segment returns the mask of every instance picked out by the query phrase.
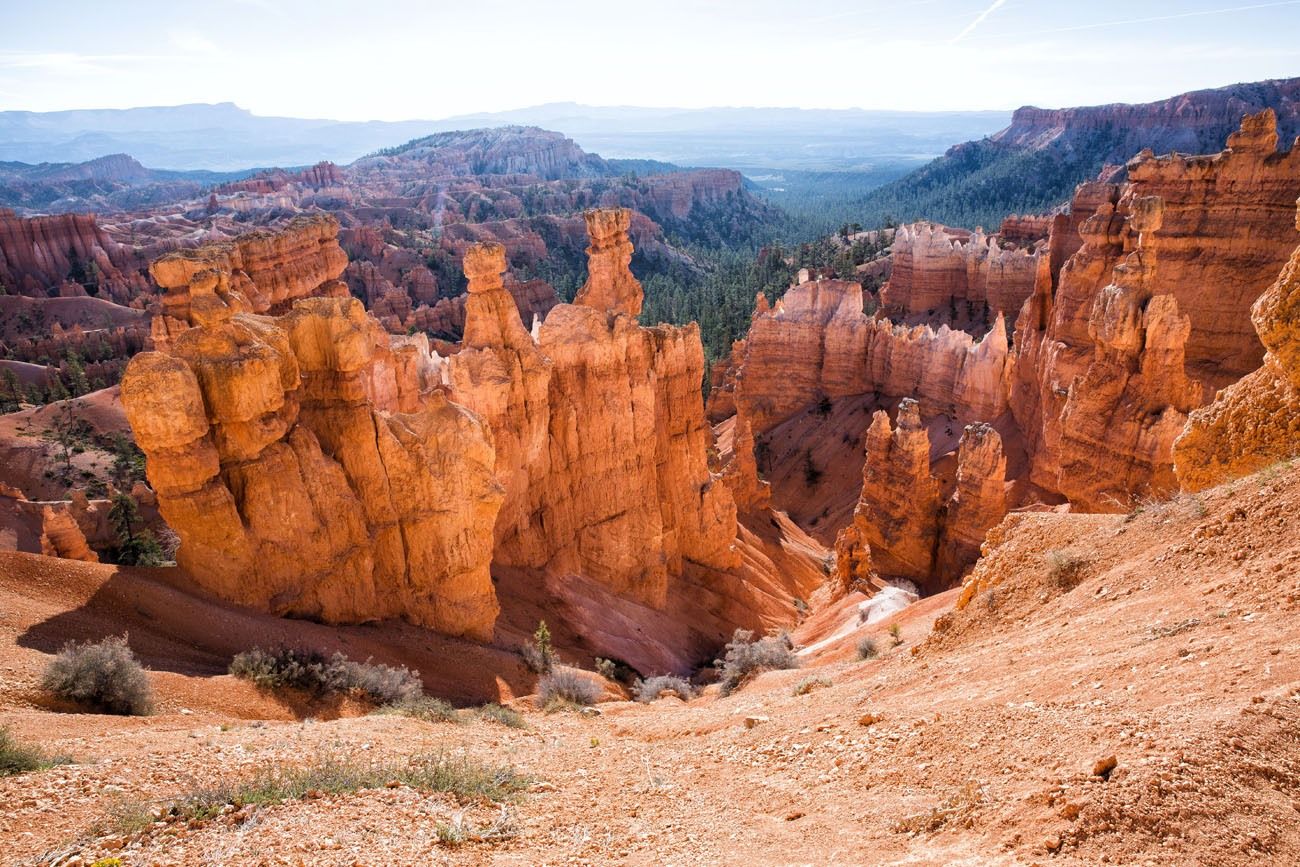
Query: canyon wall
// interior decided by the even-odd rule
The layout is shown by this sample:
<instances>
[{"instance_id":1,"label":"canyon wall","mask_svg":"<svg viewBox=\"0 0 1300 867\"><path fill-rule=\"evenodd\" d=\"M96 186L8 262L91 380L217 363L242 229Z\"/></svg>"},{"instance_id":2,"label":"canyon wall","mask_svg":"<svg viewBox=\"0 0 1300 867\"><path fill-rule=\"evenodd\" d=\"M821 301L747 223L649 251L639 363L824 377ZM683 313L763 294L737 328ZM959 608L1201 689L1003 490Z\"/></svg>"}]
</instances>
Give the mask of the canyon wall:
<instances>
[{"instance_id":1,"label":"canyon wall","mask_svg":"<svg viewBox=\"0 0 1300 867\"><path fill-rule=\"evenodd\" d=\"M1174 456L1178 479L1184 490L1200 490L1300 455L1300 247L1296 248L1275 282L1252 306L1252 318L1266 353L1262 367L1220 392L1213 403L1192 413L1184 433L1175 441ZM1300 212L1295 225L1300 231Z\"/></svg>"},{"instance_id":2,"label":"canyon wall","mask_svg":"<svg viewBox=\"0 0 1300 867\"><path fill-rule=\"evenodd\" d=\"M1273 280L1295 241L1292 214L1300 187L1300 152L1278 153L1275 120L1268 111L1246 119L1221 154L1200 157L1139 155L1128 166L1129 184L1082 186L1078 197L1101 203L1077 228L1084 243L1055 273L1041 264L1034 293L1017 322L1011 406L1030 447L1032 481L1087 510L1124 509L1134 496L1160 495L1174 489L1173 444L1191 412L1223 386L1256 369L1264 351L1249 319L1250 306ZM1071 230L1065 221L1053 229L1053 248L1057 231ZM1087 210L1078 200L1073 211Z\"/></svg>"},{"instance_id":3,"label":"canyon wall","mask_svg":"<svg viewBox=\"0 0 1300 867\"><path fill-rule=\"evenodd\" d=\"M986 307L990 316L999 314L1013 319L1033 289L1037 255L1028 248L1004 248L1001 237L950 229L933 223L921 222L899 227L895 234L891 254L892 267L889 281L881 288L880 298L886 314L894 318L942 315L949 310L954 321L965 312L964 307Z\"/></svg>"},{"instance_id":4,"label":"canyon wall","mask_svg":"<svg viewBox=\"0 0 1300 867\"><path fill-rule=\"evenodd\" d=\"M979 342L963 331L925 325L909 327L864 314L860 284L835 280L813 280L790 289L770 311L756 311L748 337L732 353L732 369L721 378L734 380L733 387L720 389L717 401L727 400L747 416L755 433L761 433L823 397L834 398L872 392L895 400L914 396L928 414L941 413L971 421L997 418L1007 407L1009 350L1004 319L998 315L989 333ZM710 414L722 412L715 402Z\"/></svg>"},{"instance_id":5,"label":"canyon wall","mask_svg":"<svg viewBox=\"0 0 1300 867\"><path fill-rule=\"evenodd\" d=\"M124 304L148 289L148 281L142 272L144 264L133 251L114 242L98 224L94 214L64 214L23 218L6 209L0 209L0 285L13 293L35 297L91 293Z\"/></svg>"},{"instance_id":6,"label":"canyon wall","mask_svg":"<svg viewBox=\"0 0 1300 867\"><path fill-rule=\"evenodd\" d=\"M715 484L706 464L709 436L697 387L703 375L703 353L697 326L641 328L633 319L642 302L641 286L631 275L626 211L596 211L587 215L592 236L590 278L574 305L556 305L533 337L522 325L516 303L503 286L504 251L500 245L481 245L466 252L465 267L470 281L463 348L447 361L453 398L485 418L498 442L497 473L507 495L496 529L496 559L501 565L544 569L549 573L576 573L595 579L617 593L662 608L671 578L682 574L686 561L723 569L737 567L735 506L725 486Z\"/></svg>"}]
</instances>

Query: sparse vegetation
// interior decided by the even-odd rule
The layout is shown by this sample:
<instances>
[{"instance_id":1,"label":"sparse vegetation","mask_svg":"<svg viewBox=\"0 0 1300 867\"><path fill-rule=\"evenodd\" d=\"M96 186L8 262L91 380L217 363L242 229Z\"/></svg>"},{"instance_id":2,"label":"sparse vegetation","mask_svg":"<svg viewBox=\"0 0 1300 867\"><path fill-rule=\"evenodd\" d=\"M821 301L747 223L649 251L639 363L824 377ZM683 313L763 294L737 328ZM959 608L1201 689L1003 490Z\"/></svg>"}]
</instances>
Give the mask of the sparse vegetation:
<instances>
[{"instance_id":1,"label":"sparse vegetation","mask_svg":"<svg viewBox=\"0 0 1300 867\"><path fill-rule=\"evenodd\" d=\"M690 683L681 677L670 675L658 675L638 682L634 688L634 695L637 701L645 703L653 702L665 692L670 692L684 701L689 701L694 694L694 690Z\"/></svg>"},{"instance_id":2,"label":"sparse vegetation","mask_svg":"<svg viewBox=\"0 0 1300 867\"><path fill-rule=\"evenodd\" d=\"M13 737L7 727L0 727L0 777L47 769L60 764L67 764L72 761L65 756L51 757L38 747L20 742Z\"/></svg>"},{"instance_id":3,"label":"sparse vegetation","mask_svg":"<svg viewBox=\"0 0 1300 867\"><path fill-rule=\"evenodd\" d=\"M159 566L166 564L167 559L158 541L148 529L138 528L140 517L136 501L130 494L119 492L113 496L109 519L117 536L118 544L113 554L113 561L124 565Z\"/></svg>"},{"instance_id":4,"label":"sparse vegetation","mask_svg":"<svg viewBox=\"0 0 1300 867\"><path fill-rule=\"evenodd\" d=\"M911 834L933 832L951 823L955 823L960 827L971 827L975 813L984 802L984 792L976 781L968 781L965 785L938 805L922 813L907 817L896 823L894 827L895 832Z\"/></svg>"},{"instance_id":5,"label":"sparse vegetation","mask_svg":"<svg viewBox=\"0 0 1300 867\"><path fill-rule=\"evenodd\" d=\"M1049 583L1058 589L1065 591L1072 589L1082 581L1083 573L1089 562L1083 554L1073 549L1065 548L1048 551L1046 555Z\"/></svg>"},{"instance_id":6,"label":"sparse vegetation","mask_svg":"<svg viewBox=\"0 0 1300 867\"><path fill-rule=\"evenodd\" d=\"M392 703L383 705L375 710L376 714L405 716L430 722L446 722L458 724L464 722L460 714L451 704L442 699L422 695L418 696L409 696Z\"/></svg>"},{"instance_id":7,"label":"sparse vegetation","mask_svg":"<svg viewBox=\"0 0 1300 867\"><path fill-rule=\"evenodd\" d=\"M611 660L595 656L594 661L595 671L608 680L615 680L617 673L617 665Z\"/></svg>"},{"instance_id":8,"label":"sparse vegetation","mask_svg":"<svg viewBox=\"0 0 1300 867\"><path fill-rule=\"evenodd\" d=\"M890 626L888 631L892 640L893 646L897 647L903 643L903 640L901 634L901 626L897 623L895 623Z\"/></svg>"},{"instance_id":9,"label":"sparse vegetation","mask_svg":"<svg viewBox=\"0 0 1300 867\"><path fill-rule=\"evenodd\" d=\"M876 658L879 652L876 643L872 637L866 636L859 640L857 647L857 656L859 660L868 660Z\"/></svg>"},{"instance_id":10,"label":"sparse vegetation","mask_svg":"<svg viewBox=\"0 0 1300 867\"><path fill-rule=\"evenodd\" d=\"M357 694L378 705L399 705L405 702L416 702L422 699L422 685L418 673L405 668L350 660L343 654L337 652L328 658L318 651L282 647L272 652L257 648L237 654L230 664L229 674L250 680L261 689L270 690L285 688L299 689L319 699L334 694Z\"/></svg>"},{"instance_id":11,"label":"sparse vegetation","mask_svg":"<svg viewBox=\"0 0 1300 867\"><path fill-rule=\"evenodd\" d=\"M716 662L722 669L721 690L723 695L729 695L751 677L763 671L797 668L798 662L788 635L770 636L755 640L752 631L736 629L731 642L727 644L724 658Z\"/></svg>"},{"instance_id":12,"label":"sparse vegetation","mask_svg":"<svg viewBox=\"0 0 1300 867\"><path fill-rule=\"evenodd\" d=\"M502 804L500 813L490 825L480 827L466 822L462 814L456 814L450 823L440 822L435 826L435 831L440 843L453 847L469 842L492 842L514 838L519 834L513 815L508 806Z\"/></svg>"},{"instance_id":13,"label":"sparse vegetation","mask_svg":"<svg viewBox=\"0 0 1300 867\"><path fill-rule=\"evenodd\" d=\"M68 643L47 667L42 682L44 688L59 698L100 712L125 715L146 715L152 711L153 703L152 691L145 671L128 646L126 635L118 637L109 637L97 643Z\"/></svg>"},{"instance_id":14,"label":"sparse vegetation","mask_svg":"<svg viewBox=\"0 0 1300 867\"><path fill-rule=\"evenodd\" d=\"M166 822L202 822L221 814L225 807L266 806L301 799L309 793L338 794L381 788L395 782L421 791L448 793L463 803L506 800L526 788L532 781L508 766L491 766L467 757L438 754L427 756L417 756L405 761L382 763L361 763L351 759L328 757L306 765L293 767L275 766L265 767L246 780L198 790L164 805L156 813ZM98 835L109 833L132 834L141 831L140 815L151 816L150 812L139 805L128 805L118 810L93 831Z\"/></svg>"},{"instance_id":15,"label":"sparse vegetation","mask_svg":"<svg viewBox=\"0 0 1300 867\"><path fill-rule=\"evenodd\" d=\"M477 712L482 719L509 727L525 730L528 726L523 716L515 710L496 703L489 703L479 708Z\"/></svg>"},{"instance_id":16,"label":"sparse vegetation","mask_svg":"<svg viewBox=\"0 0 1300 867\"><path fill-rule=\"evenodd\" d=\"M794 687L793 692L794 696L800 696L805 695L817 689L829 687L833 684L828 678L818 676L806 678L802 680Z\"/></svg>"},{"instance_id":17,"label":"sparse vegetation","mask_svg":"<svg viewBox=\"0 0 1300 867\"><path fill-rule=\"evenodd\" d=\"M811 449L805 449L803 459L803 473L806 486L813 487L817 485L823 476L823 471L817 467L814 461Z\"/></svg>"},{"instance_id":18,"label":"sparse vegetation","mask_svg":"<svg viewBox=\"0 0 1300 867\"><path fill-rule=\"evenodd\" d=\"M556 666L552 671L541 678L538 685L538 696L542 705L548 712L574 706L581 707L594 705L601 696L601 689L594 681L579 670L564 666Z\"/></svg>"},{"instance_id":19,"label":"sparse vegetation","mask_svg":"<svg viewBox=\"0 0 1300 867\"><path fill-rule=\"evenodd\" d=\"M521 648L520 652L527 666L534 672L540 675L544 675L551 672L555 664L555 656L551 641L551 637L549 629L543 619L539 624L531 642L525 642Z\"/></svg>"}]
</instances>

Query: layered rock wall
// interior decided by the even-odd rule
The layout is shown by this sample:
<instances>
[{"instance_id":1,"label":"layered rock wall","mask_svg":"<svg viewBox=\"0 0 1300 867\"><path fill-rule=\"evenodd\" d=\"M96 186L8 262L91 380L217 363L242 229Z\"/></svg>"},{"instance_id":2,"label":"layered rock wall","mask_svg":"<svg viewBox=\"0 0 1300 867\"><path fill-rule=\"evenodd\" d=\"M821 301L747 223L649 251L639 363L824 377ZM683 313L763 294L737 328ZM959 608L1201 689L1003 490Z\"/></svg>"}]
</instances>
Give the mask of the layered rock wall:
<instances>
[{"instance_id":1,"label":"layered rock wall","mask_svg":"<svg viewBox=\"0 0 1300 867\"><path fill-rule=\"evenodd\" d=\"M148 289L148 281L141 272L143 264L130 249L115 243L98 224L93 214L67 214L20 218L12 210L0 209L0 284L12 293L40 297L56 294L69 294L69 288L75 286L75 295L91 292L124 304Z\"/></svg>"},{"instance_id":2,"label":"layered rock wall","mask_svg":"<svg viewBox=\"0 0 1300 867\"><path fill-rule=\"evenodd\" d=\"M204 313L191 309L196 295L224 310L236 305L242 311L261 314L286 312L295 300L315 295L347 296L347 287L338 280L347 266L347 257L338 244L338 222L328 215L296 216L280 232L259 231L242 235L228 243L214 244L171 253L155 261L148 270L164 292L162 315L155 319L153 335L158 348L166 348L171 338L201 319Z\"/></svg>"},{"instance_id":3,"label":"layered rock wall","mask_svg":"<svg viewBox=\"0 0 1300 867\"><path fill-rule=\"evenodd\" d=\"M655 607L663 607L671 578L682 575L687 561L721 569L739 565L733 545L736 533L735 505L725 487L714 482L707 467L708 432L698 391L703 372L703 352L696 326L641 328L632 317L641 304L640 287L627 270L630 246L617 212L592 212L592 267L582 303L555 306L534 337L523 327L514 301L503 286L504 251L499 244L469 248L465 261L469 284L463 349L448 360L452 397L486 418L498 441L497 472L507 496L496 529L496 558L501 565L543 569L552 574L580 574L596 580L617 593ZM594 307L603 298L609 308Z\"/></svg>"},{"instance_id":4,"label":"layered rock wall","mask_svg":"<svg viewBox=\"0 0 1300 867\"><path fill-rule=\"evenodd\" d=\"M1300 247L1296 249L1273 285L1252 306L1252 318L1260 339L1267 350L1262 367L1220 392L1213 403L1192 413L1185 430L1175 442L1174 457L1178 480L1184 489L1196 491L1257 470L1300 453ZM1300 213L1295 224L1300 230Z\"/></svg>"},{"instance_id":5,"label":"layered rock wall","mask_svg":"<svg viewBox=\"0 0 1300 867\"><path fill-rule=\"evenodd\" d=\"M735 385L720 392L749 418L755 432L761 433L825 396L831 398L870 393L896 399L915 397L927 413L944 413L967 420L994 419L1007 408L1009 350L1004 320L999 315L989 333L977 343L969 334L946 327L904 326L863 314L861 285L832 279L807 282L789 290L771 311L756 313L744 344L733 351L732 373L723 376L733 380Z\"/></svg>"},{"instance_id":6,"label":"layered rock wall","mask_svg":"<svg viewBox=\"0 0 1300 867\"><path fill-rule=\"evenodd\" d=\"M955 231L933 223L921 222L900 227L895 234L891 254L892 268L889 280L881 290L881 301L888 313L905 317L920 315L932 316L950 309L960 316L959 306L976 305L987 306L991 315L1015 316L1033 289L1037 254L1028 248L1003 248L1001 237Z\"/></svg>"},{"instance_id":7,"label":"layered rock wall","mask_svg":"<svg viewBox=\"0 0 1300 867\"><path fill-rule=\"evenodd\" d=\"M1018 319L1011 406L1030 446L1032 481L1090 511L1126 508L1132 497L1164 494L1175 487L1172 446L1191 412L1222 386L1257 367L1263 350L1249 325L1249 307L1269 284L1296 239L1290 215L1300 188L1300 155L1278 153L1274 116L1266 112L1246 119L1223 153L1206 157L1140 155L1128 165L1130 183L1081 185L1073 210L1077 215L1099 201L1093 214L1077 224L1083 244L1056 272L1040 266L1034 294ZM1054 226L1051 248L1065 250L1056 233L1071 230L1074 220Z\"/></svg>"}]
</instances>

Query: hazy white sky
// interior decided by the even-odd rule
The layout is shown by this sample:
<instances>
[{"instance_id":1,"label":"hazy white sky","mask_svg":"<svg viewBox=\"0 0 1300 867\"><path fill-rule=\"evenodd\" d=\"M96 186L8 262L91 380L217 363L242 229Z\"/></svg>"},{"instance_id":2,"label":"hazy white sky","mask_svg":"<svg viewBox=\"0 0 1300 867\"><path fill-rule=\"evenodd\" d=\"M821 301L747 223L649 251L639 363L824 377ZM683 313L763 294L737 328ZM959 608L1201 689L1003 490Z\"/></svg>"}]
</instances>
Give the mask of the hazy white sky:
<instances>
[{"instance_id":1,"label":"hazy white sky","mask_svg":"<svg viewBox=\"0 0 1300 867\"><path fill-rule=\"evenodd\" d=\"M503 0L310 0L124 0L119 3L0 0L0 109L46 110L232 101L258 114L353 119L430 118L569 100L591 104L700 107L725 105L926 109L1012 108L1024 104L1055 106L1155 99L1202 87L1300 74L1300 0L796 0L687 0L507 2Z\"/></svg>"}]
</instances>

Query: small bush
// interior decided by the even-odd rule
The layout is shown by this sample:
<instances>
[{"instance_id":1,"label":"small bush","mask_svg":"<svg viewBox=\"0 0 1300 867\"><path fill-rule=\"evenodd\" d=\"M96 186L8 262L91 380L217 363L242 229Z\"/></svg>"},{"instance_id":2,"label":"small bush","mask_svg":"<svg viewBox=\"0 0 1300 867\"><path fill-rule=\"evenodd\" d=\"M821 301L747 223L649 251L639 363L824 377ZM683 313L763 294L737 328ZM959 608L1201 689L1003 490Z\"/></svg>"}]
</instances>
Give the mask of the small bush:
<instances>
[{"instance_id":1,"label":"small bush","mask_svg":"<svg viewBox=\"0 0 1300 867\"><path fill-rule=\"evenodd\" d=\"M895 623L890 626L888 631L892 639L893 646L897 647L903 643L903 640L901 634L901 626L897 623Z\"/></svg>"},{"instance_id":2,"label":"small bush","mask_svg":"<svg viewBox=\"0 0 1300 867\"><path fill-rule=\"evenodd\" d=\"M539 681L538 694L543 707L551 709L564 705L589 706L594 705L602 695L600 687L578 669L561 666L557 666Z\"/></svg>"},{"instance_id":3,"label":"small bush","mask_svg":"<svg viewBox=\"0 0 1300 867\"><path fill-rule=\"evenodd\" d=\"M426 696L411 696L389 704L384 705L375 710L376 714L405 716L430 722L447 722L460 724L463 720L457 710L445 700Z\"/></svg>"},{"instance_id":4,"label":"small bush","mask_svg":"<svg viewBox=\"0 0 1300 867\"><path fill-rule=\"evenodd\" d=\"M531 642L526 641L521 647L520 652L527 666L535 673L542 675L549 674L555 665L555 656L551 641L550 633L545 621L539 621L539 625Z\"/></svg>"},{"instance_id":5,"label":"small bush","mask_svg":"<svg viewBox=\"0 0 1300 867\"><path fill-rule=\"evenodd\" d=\"M768 670L791 669L799 666L788 636L771 636L755 640L751 631L737 629L731 642L727 644L724 659L717 661L722 670L721 691L724 696L728 695L755 674Z\"/></svg>"},{"instance_id":6,"label":"small bush","mask_svg":"<svg viewBox=\"0 0 1300 867\"><path fill-rule=\"evenodd\" d=\"M617 680L618 670L617 664L612 660L599 657L594 657L594 664L595 670L604 678L612 681Z\"/></svg>"},{"instance_id":7,"label":"small bush","mask_svg":"<svg viewBox=\"0 0 1300 867\"><path fill-rule=\"evenodd\" d=\"M688 701L692 698L694 691L690 683L681 677L670 675L660 675L638 682L634 687L634 694L637 701L645 703L653 702L664 692L671 692L684 701Z\"/></svg>"},{"instance_id":8,"label":"small bush","mask_svg":"<svg viewBox=\"0 0 1300 867\"><path fill-rule=\"evenodd\" d=\"M147 715L153 708L153 698L147 675L128 646L126 636L107 638L98 643L67 644L47 667L42 682L44 688L60 698L101 712L125 715Z\"/></svg>"},{"instance_id":9,"label":"small bush","mask_svg":"<svg viewBox=\"0 0 1300 867\"><path fill-rule=\"evenodd\" d=\"M14 739L6 727L0 727L0 777L47 769L59 764L70 764L70 759L63 757L49 757L40 749L34 746L22 743Z\"/></svg>"},{"instance_id":10,"label":"small bush","mask_svg":"<svg viewBox=\"0 0 1300 867\"><path fill-rule=\"evenodd\" d=\"M857 655L859 660L868 660L876 658L879 652L874 639L868 636L860 639L857 645Z\"/></svg>"},{"instance_id":11,"label":"small bush","mask_svg":"<svg viewBox=\"0 0 1300 867\"><path fill-rule=\"evenodd\" d=\"M478 708L478 714L485 720L513 728L524 729L528 727L524 717L519 713L510 708L494 703L490 703Z\"/></svg>"},{"instance_id":12,"label":"small bush","mask_svg":"<svg viewBox=\"0 0 1300 867\"><path fill-rule=\"evenodd\" d=\"M229 666L229 674L251 681L261 689L297 688L318 697L344 693L358 693L377 705L393 705L420 699L422 695L422 684L417 673L406 668L354 661L337 652L328 658L318 651L282 647L274 651L267 651L257 648L236 655Z\"/></svg>"},{"instance_id":13,"label":"small bush","mask_svg":"<svg viewBox=\"0 0 1300 867\"><path fill-rule=\"evenodd\" d=\"M798 696L806 695L816 689L829 687L833 684L830 680L824 677L810 677L802 680L793 688L793 695Z\"/></svg>"},{"instance_id":14,"label":"small bush","mask_svg":"<svg viewBox=\"0 0 1300 867\"><path fill-rule=\"evenodd\" d=\"M1055 587L1062 590L1068 590L1078 585L1082 579L1084 570L1088 564L1088 559L1077 551L1068 548L1049 551L1046 556L1049 581Z\"/></svg>"}]
</instances>

